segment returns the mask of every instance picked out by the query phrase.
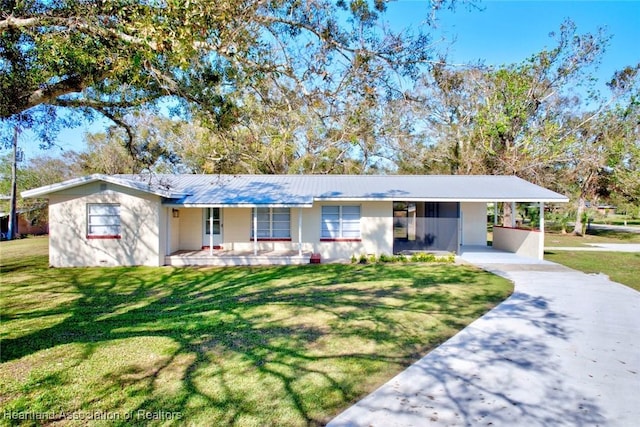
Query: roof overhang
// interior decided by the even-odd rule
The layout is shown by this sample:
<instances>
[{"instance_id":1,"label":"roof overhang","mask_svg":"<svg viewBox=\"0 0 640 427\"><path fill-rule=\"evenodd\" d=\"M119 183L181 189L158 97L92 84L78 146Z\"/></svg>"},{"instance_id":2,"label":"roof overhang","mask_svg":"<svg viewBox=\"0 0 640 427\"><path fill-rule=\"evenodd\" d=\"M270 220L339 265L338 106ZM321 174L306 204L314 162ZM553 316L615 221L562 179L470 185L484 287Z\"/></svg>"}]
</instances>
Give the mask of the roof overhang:
<instances>
[{"instance_id":1,"label":"roof overhang","mask_svg":"<svg viewBox=\"0 0 640 427\"><path fill-rule=\"evenodd\" d=\"M24 191L21 194L23 198L42 198L54 193L66 190L96 182L104 182L162 197L176 199L187 195L183 193L178 193L152 186L141 181L136 181L103 174L94 174L89 176L77 178L58 183Z\"/></svg>"},{"instance_id":2,"label":"roof overhang","mask_svg":"<svg viewBox=\"0 0 640 427\"><path fill-rule=\"evenodd\" d=\"M201 203L193 204L195 203L186 203L186 204L175 202L164 202L163 206L175 208L252 208L259 207L282 208L312 208L314 204L296 204L274 203L213 203L209 204Z\"/></svg>"},{"instance_id":3,"label":"roof overhang","mask_svg":"<svg viewBox=\"0 0 640 427\"><path fill-rule=\"evenodd\" d=\"M561 198L427 198L405 197L393 197L391 198L314 198L314 201L323 202L352 202L397 201L428 202L459 202L482 203L507 202L526 203L566 203L570 199L565 197Z\"/></svg>"}]
</instances>

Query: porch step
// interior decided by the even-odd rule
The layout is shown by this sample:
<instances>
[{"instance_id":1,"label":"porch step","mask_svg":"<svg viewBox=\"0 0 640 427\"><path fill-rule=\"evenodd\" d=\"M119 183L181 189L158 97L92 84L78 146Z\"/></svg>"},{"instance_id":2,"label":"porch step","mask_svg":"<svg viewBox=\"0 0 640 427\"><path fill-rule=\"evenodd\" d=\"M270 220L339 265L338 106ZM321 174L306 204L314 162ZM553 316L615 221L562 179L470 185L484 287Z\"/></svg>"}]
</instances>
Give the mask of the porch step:
<instances>
[{"instance_id":1,"label":"porch step","mask_svg":"<svg viewBox=\"0 0 640 427\"><path fill-rule=\"evenodd\" d=\"M165 265L172 266L241 266L268 265L294 265L309 264L310 260L310 255L280 256L255 255L221 256L191 256L171 255L165 257Z\"/></svg>"}]
</instances>

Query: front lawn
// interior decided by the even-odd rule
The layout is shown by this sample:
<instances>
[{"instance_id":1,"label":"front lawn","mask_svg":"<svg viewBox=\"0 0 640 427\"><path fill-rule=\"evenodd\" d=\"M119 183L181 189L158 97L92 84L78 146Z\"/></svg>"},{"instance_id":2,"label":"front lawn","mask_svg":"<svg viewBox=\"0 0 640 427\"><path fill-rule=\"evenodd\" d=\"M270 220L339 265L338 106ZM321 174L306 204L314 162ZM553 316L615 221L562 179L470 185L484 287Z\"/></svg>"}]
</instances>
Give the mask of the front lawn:
<instances>
[{"instance_id":1,"label":"front lawn","mask_svg":"<svg viewBox=\"0 0 640 427\"><path fill-rule=\"evenodd\" d=\"M418 264L398 265L322 265L248 268L100 268L48 269L45 238L0 243L1 345L0 380L0 423L48 424L55 418L63 425L122 425L126 424L276 426L320 425L380 385L509 295L513 287L508 281L467 266Z\"/></svg>"},{"instance_id":2,"label":"front lawn","mask_svg":"<svg viewBox=\"0 0 640 427\"><path fill-rule=\"evenodd\" d=\"M640 233L635 233L613 230L599 230L591 229L583 236L576 236L570 233L566 234L550 231L545 234L545 247L587 247L591 244L598 243L640 243Z\"/></svg>"},{"instance_id":3,"label":"front lawn","mask_svg":"<svg viewBox=\"0 0 640 427\"><path fill-rule=\"evenodd\" d=\"M565 265L571 268L582 271L586 273L603 273L609 276L612 280L626 285L636 290L640 291L640 253L606 252L600 251L596 252L574 251L551 251L545 252L544 259Z\"/></svg>"}]
</instances>

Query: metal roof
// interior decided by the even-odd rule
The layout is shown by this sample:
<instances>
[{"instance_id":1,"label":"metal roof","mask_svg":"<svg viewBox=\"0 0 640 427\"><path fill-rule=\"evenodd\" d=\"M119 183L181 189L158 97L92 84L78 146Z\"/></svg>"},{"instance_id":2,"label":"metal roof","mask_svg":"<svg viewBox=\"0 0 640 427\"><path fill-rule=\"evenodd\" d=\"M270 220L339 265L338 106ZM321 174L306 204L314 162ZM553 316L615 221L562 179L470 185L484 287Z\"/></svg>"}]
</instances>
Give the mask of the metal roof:
<instances>
[{"instance_id":1,"label":"metal roof","mask_svg":"<svg viewBox=\"0 0 640 427\"><path fill-rule=\"evenodd\" d=\"M174 198L184 196L183 193L173 191L171 188L164 187L158 183L146 180L140 175L116 175L94 174L88 176L72 179L62 182L33 189L24 191L21 194L23 198L37 198L46 196L50 194L80 186L95 182L105 182L133 189L167 198Z\"/></svg>"},{"instance_id":2,"label":"metal roof","mask_svg":"<svg viewBox=\"0 0 640 427\"><path fill-rule=\"evenodd\" d=\"M314 201L333 201L338 202L361 201L455 201L490 202L496 201L533 202L567 202L567 197L514 176L413 175L178 175L93 175L91 180L80 181L76 180L24 192L22 197L37 197L96 180L101 180L160 195L165 198L165 204L169 205L193 207L204 206L292 206L311 207Z\"/></svg>"}]
</instances>

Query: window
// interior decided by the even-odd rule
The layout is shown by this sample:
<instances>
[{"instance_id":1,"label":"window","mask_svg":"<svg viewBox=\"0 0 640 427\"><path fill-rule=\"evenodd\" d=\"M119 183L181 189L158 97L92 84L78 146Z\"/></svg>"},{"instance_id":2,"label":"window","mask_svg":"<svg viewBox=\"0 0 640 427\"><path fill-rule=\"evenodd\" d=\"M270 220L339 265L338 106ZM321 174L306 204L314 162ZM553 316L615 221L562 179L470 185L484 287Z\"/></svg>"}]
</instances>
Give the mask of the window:
<instances>
[{"instance_id":1,"label":"window","mask_svg":"<svg viewBox=\"0 0 640 427\"><path fill-rule=\"evenodd\" d=\"M88 218L87 225L87 236L90 238L120 238L121 231L120 204L87 204L87 214Z\"/></svg>"},{"instance_id":2,"label":"window","mask_svg":"<svg viewBox=\"0 0 640 427\"><path fill-rule=\"evenodd\" d=\"M322 223L321 238L326 240L341 239L360 239L360 206L322 206Z\"/></svg>"},{"instance_id":3,"label":"window","mask_svg":"<svg viewBox=\"0 0 640 427\"><path fill-rule=\"evenodd\" d=\"M254 238L254 223L253 221L254 215L257 215L257 239L278 239L289 240L291 237L291 228L290 221L291 217L289 208L254 208L252 211L252 227L251 237Z\"/></svg>"}]
</instances>

